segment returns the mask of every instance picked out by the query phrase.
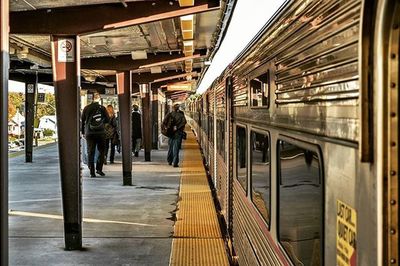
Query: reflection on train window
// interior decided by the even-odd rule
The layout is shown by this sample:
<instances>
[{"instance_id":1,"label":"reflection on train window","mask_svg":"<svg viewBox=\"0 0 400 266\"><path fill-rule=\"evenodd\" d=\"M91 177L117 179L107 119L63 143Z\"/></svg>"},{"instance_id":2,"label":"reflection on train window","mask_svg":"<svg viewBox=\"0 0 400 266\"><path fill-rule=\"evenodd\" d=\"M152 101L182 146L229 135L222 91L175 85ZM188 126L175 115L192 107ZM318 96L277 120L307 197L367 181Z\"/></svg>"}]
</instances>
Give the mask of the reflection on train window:
<instances>
[{"instance_id":1,"label":"reflection on train window","mask_svg":"<svg viewBox=\"0 0 400 266\"><path fill-rule=\"evenodd\" d=\"M269 72L267 72L255 78L250 81L251 103L252 107L269 107L269 92L270 88L269 79Z\"/></svg>"},{"instance_id":2,"label":"reflection on train window","mask_svg":"<svg viewBox=\"0 0 400 266\"><path fill-rule=\"evenodd\" d=\"M270 145L269 136L265 134L255 133L257 132L251 132L252 147L251 164L252 190L252 201L263 217L268 224L270 223L270 156Z\"/></svg>"},{"instance_id":3,"label":"reflection on train window","mask_svg":"<svg viewBox=\"0 0 400 266\"><path fill-rule=\"evenodd\" d=\"M324 215L323 210L323 189L320 172L320 160L317 153L297 146L281 140L278 148L280 173L279 174L279 238L280 242L295 265L321 265L323 256L322 253L323 232L322 223Z\"/></svg>"},{"instance_id":4,"label":"reflection on train window","mask_svg":"<svg viewBox=\"0 0 400 266\"><path fill-rule=\"evenodd\" d=\"M240 184L241 184L245 191L247 191L247 147L246 133L246 129L242 127L238 126L237 125L236 132L236 168L237 178Z\"/></svg>"}]
</instances>

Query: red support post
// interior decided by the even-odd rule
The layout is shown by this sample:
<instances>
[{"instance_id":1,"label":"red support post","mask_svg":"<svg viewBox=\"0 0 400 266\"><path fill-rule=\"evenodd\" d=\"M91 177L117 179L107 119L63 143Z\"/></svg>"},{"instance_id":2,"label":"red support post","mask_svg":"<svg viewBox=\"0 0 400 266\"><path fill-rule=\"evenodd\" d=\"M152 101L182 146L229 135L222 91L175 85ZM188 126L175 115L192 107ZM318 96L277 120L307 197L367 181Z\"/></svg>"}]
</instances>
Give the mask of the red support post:
<instances>
[{"instance_id":1,"label":"red support post","mask_svg":"<svg viewBox=\"0 0 400 266\"><path fill-rule=\"evenodd\" d=\"M132 145L131 134L132 130L131 121L132 112L131 99L131 76L130 71L124 71L116 74L118 96L119 106L119 115L121 135L120 137L121 143L122 152L123 180L123 185L132 186Z\"/></svg>"},{"instance_id":2,"label":"red support post","mask_svg":"<svg viewBox=\"0 0 400 266\"><path fill-rule=\"evenodd\" d=\"M79 103L80 95L79 91L80 81L80 41L78 36L57 36L53 35L51 39L53 76L56 100L56 108L59 152L62 195L64 222L65 246L66 250L76 250L82 248L82 180L80 165L80 108Z\"/></svg>"},{"instance_id":3,"label":"red support post","mask_svg":"<svg viewBox=\"0 0 400 266\"><path fill-rule=\"evenodd\" d=\"M1 51L0 60L0 265L8 265L8 94L9 50L9 0L0 0L0 47Z\"/></svg>"},{"instance_id":4,"label":"red support post","mask_svg":"<svg viewBox=\"0 0 400 266\"><path fill-rule=\"evenodd\" d=\"M145 157L145 161L151 161L152 138L152 118L151 95L150 88L149 84L140 84L140 92L142 97L143 113L143 137L144 143Z\"/></svg>"}]
</instances>

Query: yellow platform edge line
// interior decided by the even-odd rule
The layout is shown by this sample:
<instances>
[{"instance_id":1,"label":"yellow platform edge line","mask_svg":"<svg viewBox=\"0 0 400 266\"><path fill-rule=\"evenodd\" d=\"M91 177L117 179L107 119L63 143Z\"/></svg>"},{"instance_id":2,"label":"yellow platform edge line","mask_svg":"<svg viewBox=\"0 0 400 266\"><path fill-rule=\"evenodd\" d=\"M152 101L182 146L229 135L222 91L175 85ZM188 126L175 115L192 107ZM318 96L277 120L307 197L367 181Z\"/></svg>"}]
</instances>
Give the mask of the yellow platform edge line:
<instances>
[{"instance_id":1,"label":"yellow platform edge line","mask_svg":"<svg viewBox=\"0 0 400 266\"><path fill-rule=\"evenodd\" d=\"M229 265L228 257L222 237L212 196L205 170L203 165L199 147L191 130L187 130L187 139L183 145L183 153L181 165L181 169L179 198L176 215L177 219L174 226L174 238L172 242L170 257L170 265Z\"/></svg>"}]
</instances>

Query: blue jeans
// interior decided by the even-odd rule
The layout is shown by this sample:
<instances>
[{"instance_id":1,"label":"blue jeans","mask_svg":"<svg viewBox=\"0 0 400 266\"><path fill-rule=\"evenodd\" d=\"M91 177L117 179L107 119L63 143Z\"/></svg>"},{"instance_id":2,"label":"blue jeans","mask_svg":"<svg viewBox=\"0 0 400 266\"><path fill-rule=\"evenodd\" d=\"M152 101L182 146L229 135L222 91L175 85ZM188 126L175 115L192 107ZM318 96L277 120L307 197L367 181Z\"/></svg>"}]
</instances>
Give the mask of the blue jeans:
<instances>
[{"instance_id":1,"label":"blue jeans","mask_svg":"<svg viewBox=\"0 0 400 266\"><path fill-rule=\"evenodd\" d=\"M179 149L181 145L183 133L181 130L177 130L179 131L175 132L174 136L170 137L168 143L169 144L168 155L167 160L169 164L174 164L174 166L177 166L179 163Z\"/></svg>"}]
</instances>

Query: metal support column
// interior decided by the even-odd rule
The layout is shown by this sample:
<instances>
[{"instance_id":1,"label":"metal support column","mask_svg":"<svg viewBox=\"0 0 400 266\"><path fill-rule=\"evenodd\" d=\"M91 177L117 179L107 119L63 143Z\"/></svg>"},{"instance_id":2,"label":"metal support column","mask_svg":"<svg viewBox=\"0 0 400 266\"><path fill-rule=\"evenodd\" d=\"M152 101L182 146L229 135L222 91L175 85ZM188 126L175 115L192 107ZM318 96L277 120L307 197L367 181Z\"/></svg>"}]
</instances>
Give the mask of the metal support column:
<instances>
[{"instance_id":1,"label":"metal support column","mask_svg":"<svg viewBox=\"0 0 400 266\"><path fill-rule=\"evenodd\" d=\"M30 75L26 77L25 86L25 142L25 162L32 162L33 158L33 148L34 128L35 106L35 102L37 90L37 75Z\"/></svg>"},{"instance_id":2,"label":"metal support column","mask_svg":"<svg viewBox=\"0 0 400 266\"><path fill-rule=\"evenodd\" d=\"M79 128L80 108L79 103L80 95L79 91L80 81L80 41L78 36L52 36L51 40L53 76L55 92L57 121L58 140L63 208L64 222L65 246L66 250L76 250L82 248L82 183L80 165L80 132Z\"/></svg>"},{"instance_id":3,"label":"metal support column","mask_svg":"<svg viewBox=\"0 0 400 266\"><path fill-rule=\"evenodd\" d=\"M9 55L9 37L8 33L9 27L9 0L0 0L0 47L1 51L0 64L0 265L8 265L8 77Z\"/></svg>"},{"instance_id":4,"label":"metal support column","mask_svg":"<svg viewBox=\"0 0 400 266\"><path fill-rule=\"evenodd\" d=\"M152 99L151 103L152 115L152 149L158 149L158 145L159 127L159 107L158 90L157 88L153 88L151 89L152 93Z\"/></svg>"},{"instance_id":5,"label":"metal support column","mask_svg":"<svg viewBox=\"0 0 400 266\"><path fill-rule=\"evenodd\" d=\"M132 138L131 140L132 125L131 127L132 122L131 89L131 75L129 71L124 71L116 74L117 85L119 106L121 136L120 137L121 141L122 153L123 179L123 185L132 186Z\"/></svg>"},{"instance_id":6,"label":"metal support column","mask_svg":"<svg viewBox=\"0 0 400 266\"><path fill-rule=\"evenodd\" d=\"M151 95L150 91L149 84L140 84L140 92L142 96L143 116L143 133L144 143L145 157L145 161L151 161L152 136L152 121L151 102L151 98L150 100Z\"/></svg>"}]
</instances>

